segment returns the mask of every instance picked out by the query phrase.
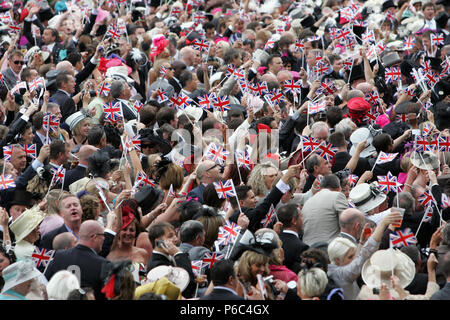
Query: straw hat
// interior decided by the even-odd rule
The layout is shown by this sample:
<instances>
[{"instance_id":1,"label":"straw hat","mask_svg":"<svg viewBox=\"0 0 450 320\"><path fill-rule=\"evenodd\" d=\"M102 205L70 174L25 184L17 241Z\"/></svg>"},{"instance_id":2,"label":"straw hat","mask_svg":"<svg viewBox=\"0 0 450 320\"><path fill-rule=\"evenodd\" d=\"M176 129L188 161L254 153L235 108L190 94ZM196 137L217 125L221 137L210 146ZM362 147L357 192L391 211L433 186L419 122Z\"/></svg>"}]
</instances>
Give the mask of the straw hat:
<instances>
[{"instance_id":1,"label":"straw hat","mask_svg":"<svg viewBox=\"0 0 450 320\"><path fill-rule=\"evenodd\" d=\"M415 274L415 266L413 261L405 254L399 250L392 249L392 252L389 248L388 250L378 250L364 263L361 274L363 280L368 287L373 288L380 288L381 284L384 283L390 288L390 278L392 274L392 269L394 270L393 274L398 277L403 288L409 285L413 279Z\"/></svg>"},{"instance_id":2,"label":"straw hat","mask_svg":"<svg viewBox=\"0 0 450 320\"><path fill-rule=\"evenodd\" d=\"M37 206L34 207L24 211L18 218L11 223L10 228L13 232L15 236L16 242L22 240L36 228L43 220L46 214L40 210Z\"/></svg>"},{"instance_id":3,"label":"straw hat","mask_svg":"<svg viewBox=\"0 0 450 320\"><path fill-rule=\"evenodd\" d=\"M357 209L364 213L366 213L374 209L380 205L385 201L387 196L378 189L376 183L368 184L369 183L364 183L356 186L352 189L349 195L350 200L354 203Z\"/></svg>"},{"instance_id":4,"label":"straw hat","mask_svg":"<svg viewBox=\"0 0 450 320\"><path fill-rule=\"evenodd\" d=\"M2 276L5 282L4 286L2 289L1 294L12 288L22 283L40 276L41 274L35 267L35 266L31 259L23 259L25 260L20 260L12 264L5 268L2 272Z\"/></svg>"},{"instance_id":5,"label":"straw hat","mask_svg":"<svg viewBox=\"0 0 450 320\"><path fill-rule=\"evenodd\" d=\"M410 159L411 163L416 167L423 170L433 170L439 168L440 164L438 157L431 152L428 151L423 153L422 156L416 151L414 151L411 156Z\"/></svg>"},{"instance_id":6,"label":"straw hat","mask_svg":"<svg viewBox=\"0 0 450 320\"><path fill-rule=\"evenodd\" d=\"M30 61L31 59L36 53L40 53L42 55L43 59L43 61L45 61L49 58L50 54L51 53L47 51L43 51L37 46L33 46L35 47L30 48L25 55L24 58L26 61Z\"/></svg>"}]
</instances>

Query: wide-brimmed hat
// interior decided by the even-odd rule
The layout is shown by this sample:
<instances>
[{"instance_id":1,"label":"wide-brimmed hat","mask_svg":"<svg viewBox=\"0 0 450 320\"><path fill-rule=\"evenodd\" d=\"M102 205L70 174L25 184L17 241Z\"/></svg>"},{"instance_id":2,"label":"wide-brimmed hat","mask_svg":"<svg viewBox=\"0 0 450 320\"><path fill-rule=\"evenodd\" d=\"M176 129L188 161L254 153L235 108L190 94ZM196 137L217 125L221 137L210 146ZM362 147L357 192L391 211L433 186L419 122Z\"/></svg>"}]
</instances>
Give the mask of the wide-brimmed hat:
<instances>
[{"instance_id":1,"label":"wide-brimmed hat","mask_svg":"<svg viewBox=\"0 0 450 320\"><path fill-rule=\"evenodd\" d=\"M433 170L439 168L440 164L438 157L431 152L427 151L422 154L420 154L416 151L414 151L411 156L410 159L411 163L416 167L423 170Z\"/></svg>"},{"instance_id":2,"label":"wide-brimmed hat","mask_svg":"<svg viewBox=\"0 0 450 320\"><path fill-rule=\"evenodd\" d=\"M366 140L366 146L364 150L360 153L360 157L362 157L366 158L373 154L376 150L374 146L372 145L373 141L373 137L369 129L367 128L358 128L358 129L354 131L350 137L350 141L352 142L352 146L349 153L352 155L355 153L357 145L361 142L365 140Z\"/></svg>"},{"instance_id":3,"label":"wide-brimmed hat","mask_svg":"<svg viewBox=\"0 0 450 320\"><path fill-rule=\"evenodd\" d=\"M356 207L359 210L364 213L366 213L374 209L380 205L386 200L387 196L382 192L378 188L376 183L368 184L369 183L364 183L356 186L350 191L349 197L352 202Z\"/></svg>"},{"instance_id":4,"label":"wide-brimmed hat","mask_svg":"<svg viewBox=\"0 0 450 320\"><path fill-rule=\"evenodd\" d=\"M203 114L203 110L202 109L195 106L188 106L183 110L179 110L177 113L177 118L184 114L187 116L193 116L195 120L195 122L199 121Z\"/></svg>"},{"instance_id":5,"label":"wide-brimmed hat","mask_svg":"<svg viewBox=\"0 0 450 320\"><path fill-rule=\"evenodd\" d=\"M69 116L65 121L67 125L69 125L71 131L73 130L78 123L89 116L86 112L82 111L78 111Z\"/></svg>"},{"instance_id":6,"label":"wide-brimmed hat","mask_svg":"<svg viewBox=\"0 0 450 320\"><path fill-rule=\"evenodd\" d=\"M386 67L390 67L394 65L402 62L402 60L399 55L396 51L392 51L394 52L390 52L383 56L382 61L385 66Z\"/></svg>"},{"instance_id":7,"label":"wide-brimmed hat","mask_svg":"<svg viewBox=\"0 0 450 320\"><path fill-rule=\"evenodd\" d=\"M37 206L30 209L26 210L15 220L11 223L10 228L12 232L13 232L15 236L16 242L18 242L23 239L28 235L44 220L45 214Z\"/></svg>"},{"instance_id":8,"label":"wide-brimmed hat","mask_svg":"<svg viewBox=\"0 0 450 320\"><path fill-rule=\"evenodd\" d=\"M50 53L46 51L42 51L38 46L33 46L35 47L30 48L25 55L24 58L26 61L30 61L33 56L37 53L39 53L42 55L44 63L49 57L50 55Z\"/></svg>"},{"instance_id":9,"label":"wide-brimmed hat","mask_svg":"<svg viewBox=\"0 0 450 320\"><path fill-rule=\"evenodd\" d=\"M158 267L151 269L147 275L147 282L155 282L164 277L177 286L182 293L186 288L190 281L188 272L184 269L179 267L165 266L158 266Z\"/></svg>"},{"instance_id":10,"label":"wide-brimmed hat","mask_svg":"<svg viewBox=\"0 0 450 320\"><path fill-rule=\"evenodd\" d=\"M212 87L215 81L216 81L220 80L223 74L223 72L217 72L213 74L209 80L210 86Z\"/></svg>"},{"instance_id":11,"label":"wide-brimmed hat","mask_svg":"<svg viewBox=\"0 0 450 320\"><path fill-rule=\"evenodd\" d=\"M384 2L383 1L381 12L383 12L388 9L392 7L396 8L397 7L392 0L388 0Z\"/></svg>"},{"instance_id":12,"label":"wide-brimmed hat","mask_svg":"<svg viewBox=\"0 0 450 320\"><path fill-rule=\"evenodd\" d=\"M165 277L163 277L156 281L157 282L152 282L144 284L136 288L135 293L135 297L138 298L142 295L149 292L164 296L168 300L177 300L181 299L181 291L175 284L170 281Z\"/></svg>"},{"instance_id":13,"label":"wide-brimmed hat","mask_svg":"<svg viewBox=\"0 0 450 320\"><path fill-rule=\"evenodd\" d=\"M134 81L132 78L128 77L128 70L127 66L121 65L123 66L116 66L108 68L106 72L106 77L109 77L114 79L115 80L124 80L128 83L133 85Z\"/></svg>"},{"instance_id":14,"label":"wide-brimmed hat","mask_svg":"<svg viewBox=\"0 0 450 320\"><path fill-rule=\"evenodd\" d=\"M45 85L48 90L52 85L53 85L56 83L56 79L57 75L61 72L61 70L55 69L48 71L45 76L45 77L47 80Z\"/></svg>"},{"instance_id":15,"label":"wide-brimmed hat","mask_svg":"<svg viewBox=\"0 0 450 320\"><path fill-rule=\"evenodd\" d=\"M402 287L404 288L410 284L415 275L415 264L408 256L399 250L377 250L364 264L362 270L362 278L366 285L371 288L379 288L383 283L390 287L391 283L390 278L392 274L392 269L394 270L393 274L399 278Z\"/></svg>"},{"instance_id":16,"label":"wide-brimmed hat","mask_svg":"<svg viewBox=\"0 0 450 320\"><path fill-rule=\"evenodd\" d=\"M2 272L2 276L5 282L3 287L1 293L3 293L20 284L40 276L41 274L35 267L34 263L31 259L27 258L26 259L20 260L12 264L5 268Z\"/></svg>"}]
</instances>

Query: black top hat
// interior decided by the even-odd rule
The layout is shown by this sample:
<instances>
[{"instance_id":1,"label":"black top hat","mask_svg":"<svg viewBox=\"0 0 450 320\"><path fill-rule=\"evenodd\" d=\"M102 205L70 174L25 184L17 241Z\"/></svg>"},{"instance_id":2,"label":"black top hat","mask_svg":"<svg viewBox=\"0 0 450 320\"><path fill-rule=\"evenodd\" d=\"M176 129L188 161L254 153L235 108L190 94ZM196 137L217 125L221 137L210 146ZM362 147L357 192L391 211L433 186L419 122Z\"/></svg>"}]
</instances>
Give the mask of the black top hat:
<instances>
[{"instance_id":1,"label":"black top hat","mask_svg":"<svg viewBox=\"0 0 450 320\"><path fill-rule=\"evenodd\" d=\"M156 207L160 203L164 196L164 192L157 188L148 185L143 187L134 195L134 198L138 203L141 208L143 216L144 215L149 212Z\"/></svg>"},{"instance_id":2,"label":"black top hat","mask_svg":"<svg viewBox=\"0 0 450 320\"><path fill-rule=\"evenodd\" d=\"M440 58L432 57L427 57L424 59L429 60L432 71L433 70L440 72L442 67L441 66L442 61L441 60Z\"/></svg>"},{"instance_id":3,"label":"black top hat","mask_svg":"<svg viewBox=\"0 0 450 320\"><path fill-rule=\"evenodd\" d=\"M50 7L46 7L48 8L41 9L38 13L38 16L40 21L47 21L51 19L54 15Z\"/></svg>"},{"instance_id":4,"label":"black top hat","mask_svg":"<svg viewBox=\"0 0 450 320\"><path fill-rule=\"evenodd\" d=\"M402 74L406 77L411 77L411 73L412 69L416 67L412 62L413 61L407 60L403 60L400 65L400 69Z\"/></svg>"},{"instance_id":5,"label":"black top hat","mask_svg":"<svg viewBox=\"0 0 450 320\"><path fill-rule=\"evenodd\" d=\"M392 7L396 8L396 6L392 0L389 0L385 1L382 5L382 12L386 11L387 9Z\"/></svg>"},{"instance_id":6,"label":"black top hat","mask_svg":"<svg viewBox=\"0 0 450 320\"><path fill-rule=\"evenodd\" d=\"M303 19L301 20L301 24L303 28L308 28L313 26L316 21L312 15L308 15Z\"/></svg>"},{"instance_id":7,"label":"black top hat","mask_svg":"<svg viewBox=\"0 0 450 320\"><path fill-rule=\"evenodd\" d=\"M362 64L358 64L353 66L352 72L350 76L350 83L356 80L361 79L365 79L364 71L363 66Z\"/></svg>"},{"instance_id":8,"label":"black top hat","mask_svg":"<svg viewBox=\"0 0 450 320\"><path fill-rule=\"evenodd\" d=\"M32 194L26 190L16 189L13 194L11 200L7 203L7 207L8 211L13 205L22 205L28 207L28 208L32 206Z\"/></svg>"}]
</instances>

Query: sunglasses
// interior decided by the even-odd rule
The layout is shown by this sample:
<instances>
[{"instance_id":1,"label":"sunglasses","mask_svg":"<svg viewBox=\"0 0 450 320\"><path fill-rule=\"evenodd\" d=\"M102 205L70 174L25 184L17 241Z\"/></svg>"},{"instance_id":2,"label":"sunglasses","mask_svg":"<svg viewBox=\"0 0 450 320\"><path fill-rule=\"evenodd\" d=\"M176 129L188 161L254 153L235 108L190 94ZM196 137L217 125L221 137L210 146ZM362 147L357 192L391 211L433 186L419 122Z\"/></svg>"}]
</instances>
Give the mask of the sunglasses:
<instances>
[{"instance_id":1,"label":"sunglasses","mask_svg":"<svg viewBox=\"0 0 450 320\"><path fill-rule=\"evenodd\" d=\"M150 144L145 144L141 145L142 150L143 149L148 148L152 148L156 145Z\"/></svg>"},{"instance_id":2,"label":"sunglasses","mask_svg":"<svg viewBox=\"0 0 450 320\"><path fill-rule=\"evenodd\" d=\"M23 65L24 63L24 61L13 61L14 64L18 65L19 64Z\"/></svg>"}]
</instances>

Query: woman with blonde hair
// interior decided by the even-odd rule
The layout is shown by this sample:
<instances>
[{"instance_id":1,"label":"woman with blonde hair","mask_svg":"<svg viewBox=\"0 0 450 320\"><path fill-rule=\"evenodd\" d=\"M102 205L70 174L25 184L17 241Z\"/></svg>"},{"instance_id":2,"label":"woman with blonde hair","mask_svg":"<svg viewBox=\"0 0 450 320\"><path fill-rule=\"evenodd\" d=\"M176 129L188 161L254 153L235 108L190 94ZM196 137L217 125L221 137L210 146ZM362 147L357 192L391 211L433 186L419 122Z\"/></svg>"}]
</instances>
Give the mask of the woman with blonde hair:
<instances>
[{"instance_id":1,"label":"woman with blonde hair","mask_svg":"<svg viewBox=\"0 0 450 320\"><path fill-rule=\"evenodd\" d=\"M59 214L59 199L69 193L65 191L61 192L61 190L57 189L52 189L48 194L46 198L47 200L46 216L40 225L39 231L42 238L47 232L48 232L57 228L61 226L64 222L63 218Z\"/></svg>"},{"instance_id":2,"label":"woman with blonde hair","mask_svg":"<svg viewBox=\"0 0 450 320\"><path fill-rule=\"evenodd\" d=\"M327 275L322 269L318 268L313 268L309 269L304 269L299 272L298 277L297 289L297 293L301 298L303 300L319 300L319 296L323 293L327 285L328 281Z\"/></svg>"},{"instance_id":3,"label":"woman with blonde hair","mask_svg":"<svg viewBox=\"0 0 450 320\"><path fill-rule=\"evenodd\" d=\"M265 163L257 164L253 169L250 174L248 180L248 185L251 186L253 191L258 198L263 198L270 192L273 183L275 179L281 177L281 174L277 168L270 161Z\"/></svg>"},{"instance_id":4,"label":"woman with blonde hair","mask_svg":"<svg viewBox=\"0 0 450 320\"><path fill-rule=\"evenodd\" d=\"M217 240L219 228L224 225L225 220L222 216L217 213L216 209L206 205L203 205L201 212L200 212L193 216L193 220L197 220L201 222L204 226L205 232L205 240L203 246L210 249L214 249L214 242Z\"/></svg>"}]
</instances>

